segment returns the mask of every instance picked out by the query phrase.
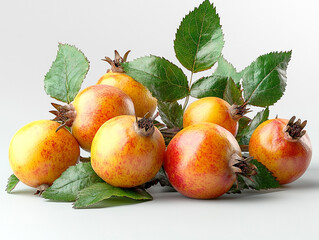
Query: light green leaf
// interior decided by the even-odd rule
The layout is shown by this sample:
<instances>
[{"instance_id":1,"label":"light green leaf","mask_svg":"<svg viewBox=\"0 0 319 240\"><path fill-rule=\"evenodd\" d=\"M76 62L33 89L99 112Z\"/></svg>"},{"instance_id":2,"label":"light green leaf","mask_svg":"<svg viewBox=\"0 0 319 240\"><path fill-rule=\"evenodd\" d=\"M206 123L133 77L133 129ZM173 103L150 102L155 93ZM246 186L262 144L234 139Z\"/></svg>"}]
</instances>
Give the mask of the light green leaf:
<instances>
[{"instance_id":1,"label":"light green leaf","mask_svg":"<svg viewBox=\"0 0 319 240\"><path fill-rule=\"evenodd\" d=\"M19 182L19 179L13 174L8 178L8 182L6 188L7 193L11 193L12 191L16 186Z\"/></svg>"},{"instance_id":2,"label":"light green leaf","mask_svg":"<svg viewBox=\"0 0 319 240\"><path fill-rule=\"evenodd\" d=\"M53 185L47 189L42 193L42 197L53 200L64 201L75 201L77 195L79 191L95 183L100 182L104 182L94 171L91 166L90 161L85 163L78 163L77 165L69 167L58 179L54 181Z\"/></svg>"},{"instance_id":3,"label":"light green leaf","mask_svg":"<svg viewBox=\"0 0 319 240\"><path fill-rule=\"evenodd\" d=\"M151 55L139 58L129 62L122 63L122 66L127 74L134 78L137 81L141 83L148 88L154 97L161 101L174 101L185 97L189 95L189 89L188 85L187 78L181 69L172 63L167 60L163 58Z\"/></svg>"},{"instance_id":4,"label":"light green leaf","mask_svg":"<svg viewBox=\"0 0 319 240\"><path fill-rule=\"evenodd\" d=\"M291 51L287 52L273 52L259 57L251 64L244 71L243 79L242 86L243 84L244 95L245 101L252 105L257 106L264 107L272 105L279 100L282 96L285 90L287 78L286 73L287 68L289 62L291 58Z\"/></svg>"},{"instance_id":5,"label":"light green leaf","mask_svg":"<svg viewBox=\"0 0 319 240\"><path fill-rule=\"evenodd\" d=\"M214 65L221 54L224 43L223 35L219 17L214 6L207 0L205 0L199 7L194 9L194 10L184 17L177 31L174 46L176 56L183 66L192 72L197 72L209 69Z\"/></svg>"},{"instance_id":6,"label":"light green leaf","mask_svg":"<svg viewBox=\"0 0 319 240\"><path fill-rule=\"evenodd\" d=\"M60 101L68 103L72 102L79 91L81 87L83 81L89 69L89 62L83 53L74 46L66 44L59 44L58 52L56 58L51 67L49 71L46 75L44 80L45 90L48 95Z\"/></svg>"},{"instance_id":7,"label":"light green leaf","mask_svg":"<svg viewBox=\"0 0 319 240\"><path fill-rule=\"evenodd\" d=\"M152 196L143 189L141 188L123 188L115 187L104 182L105 183L96 183L84 189L79 193L76 201L74 204L74 208L85 208L91 206L100 202L104 200L109 199L112 197L128 198L141 201L152 200Z\"/></svg>"},{"instance_id":8,"label":"light green leaf","mask_svg":"<svg viewBox=\"0 0 319 240\"><path fill-rule=\"evenodd\" d=\"M214 73L214 74L218 75L232 78L235 83L238 84L239 84L240 80L242 77L244 72L240 72L238 73L234 66L230 63L222 56L218 59L218 65Z\"/></svg>"}]
</instances>

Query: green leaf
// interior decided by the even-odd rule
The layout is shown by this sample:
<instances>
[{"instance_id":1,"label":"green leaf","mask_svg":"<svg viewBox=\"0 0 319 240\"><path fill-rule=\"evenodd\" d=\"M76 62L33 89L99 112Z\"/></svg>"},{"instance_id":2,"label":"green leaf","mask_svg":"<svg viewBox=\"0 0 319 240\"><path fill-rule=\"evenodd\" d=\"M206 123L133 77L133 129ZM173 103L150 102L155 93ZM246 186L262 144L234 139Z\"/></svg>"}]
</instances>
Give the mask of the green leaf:
<instances>
[{"instance_id":1,"label":"green leaf","mask_svg":"<svg viewBox=\"0 0 319 240\"><path fill-rule=\"evenodd\" d=\"M238 122L238 132L236 137L237 141L243 136L242 133L243 130L244 132L244 129L248 126L251 121L251 119L245 116L241 118L240 118Z\"/></svg>"},{"instance_id":2,"label":"green leaf","mask_svg":"<svg viewBox=\"0 0 319 240\"><path fill-rule=\"evenodd\" d=\"M44 80L45 90L47 94L54 98L63 102L69 103L73 101L80 89L83 81L89 69L89 62L83 53L74 46L66 44L59 44L58 52L56 58L51 67L49 71L46 75Z\"/></svg>"},{"instance_id":3,"label":"green leaf","mask_svg":"<svg viewBox=\"0 0 319 240\"><path fill-rule=\"evenodd\" d=\"M241 90L236 84L233 80L232 78L228 78L224 93L223 95L223 99L229 103L231 105L235 104L238 105L242 105L244 102L242 95L242 91Z\"/></svg>"},{"instance_id":4,"label":"green leaf","mask_svg":"<svg viewBox=\"0 0 319 240\"><path fill-rule=\"evenodd\" d=\"M287 52L273 52L259 57L249 66L244 70L243 81L244 96L245 100L249 104L257 106L264 107L272 105L278 101L282 96L285 90L286 84L286 72L288 64L291 58L291 51Z\"/></svg>"},{"instance_id":5,"label":"green leaf","mask_svg":"<svg viewBox=\"0 0 319 240\"><path fill-rule=\"evenodd\" d=\"M16 186L19 182L19 179L13 174L8 178L8 182L6 188L7 193L11 193L12 191Z\"/></svg>"},{"instance_id":6,"label":"green leaf","mask_svg":"<svg viewBox=\"0 0 319 240\"><path fill-rule=\"evenodd\" d=\"M214 73L214 74L227 77L231 77L236 84L239 84L241 77L242 79L243 73L244 72L240 72L238 73L234 66L230 63L222 56L218 59L218 65Z\"/></svg>"},{"instance_id":7,"label":"green leaf","mask_svg":"<svg viewBox=\"0 0 319 240\"><path fill-rule=\"evenodd\" d=\"M167 60L163 58L151 55L139 58L129 62L122 63L122 66L127 74L134 78L137 81L141 83L148 88L155 98L156 98L160 101L174 101L185 97L189 95L189 90L187 78L181 69L172 63Z\"/></svg>"},{"instance_id":8,"label":"green leaf","mask_svg":"<svg viewBox=\"0 0 319 240\"><path fill-rule=\"evenodd\" d=\"M183 126L183 110L181 105L177 102L160 102L159 100L158 105L158 109L162 120L166 125L169 128L176 128L174 127L182 128Z\"/></svg>"},{"instance_id":9,"label":"green leaf","mask_svg":"<svg viewBox=\"0 0 319 240\"><path fill-rule=\"evenodd\" d=\"M91 166L91 163L87 162L85 163L80 163L74 166L69 167L58 179L54 181L53 185L47 189L42 193L42 196L47 199L55 200L60 201L75 201L77 196L78 192L87 187L95 183L100 182L104 182L94 171Z\"/></svg>"},{"instance_id":10,"label":"green leaf","mask_svg":"<svg viewBox=\"0 0 319 240\"><path fill-rule=\"evenodd\" d=\"M112 197L128 198L141 201L152 200L152 196L143 189L141 188L123 188L115 187L104 182L105 183L96 183L84 189L79 193L75 203L74 204L74 208L85 208L91 206L100 202L104 200L109 199Z\"/></svg>"},{"instance_id":11,"label":"green leaf","mask_svg":"<svg viewBox=\"0 0 319 240\"><path fill-rule=\"evenodd\" d=\"M223 98L224 93L227 83L228 77L225 77L213 74L212 76L206 77L201 78L194 83L191 88L190 94L191 96L196 98L211 97L216 97Z\"/></svg>"},{"instance_id":12,"label":"green leaf","mask_svg":"<svg viewBox=\"0 0 319 240\"><path fill-rule=\"evenodd\" d=\"M197 72L209 69L213 66L221 54L224 43L223 35L220 23L220 20L215 8L208 0L205 0L199 7L194 9L194 10L184 17L177 31L174 46L176 56L183 66L192 72Z\"/></svg>"},{"instance_id":13,"label":"green leaf","mask_svg":"<svg viewBox=\"0 0 319 240\"><path fill-rule=\"evenodd\" d=\"M238 187L236 183L228 192L229 193L240 193L245 189L252 189L256 190L269 189L281 187L279 183L269 170L261 163L254 159L249 162L256 166L257 175L253 176L252 175L250 180L249 178L239 175L237 175L238 183Z\"/></svg>"},{"instance_id":14,"label":"green leaf","mask_svg":"<svg viewBox=\"0 0 319 240\"><path fill-rule=\"evenodd\" d=\"M250 162L253 164L257 167L257 175L251 177L253 181L250 181L248 178L249 183L250 184L248 184L250 188L258 190L265 189L277 188L281 185L279 183L269 170L261 163L254 159Z\"/></svg>"},{"instance_id":15,"label":"green leaf","mask_svg":"<svg viewBox=\"0 0 319 240\"><path fill-rule=\"evenodd\" d=\"M248 145L252 134L259 125L268 119L269 115L269 111L268 106L267 108L257 113L255 117L251 120L250 124L245 127L242 131L238 132L237 137L237 139L240 145Z\"/></svg>"}]
</instances>

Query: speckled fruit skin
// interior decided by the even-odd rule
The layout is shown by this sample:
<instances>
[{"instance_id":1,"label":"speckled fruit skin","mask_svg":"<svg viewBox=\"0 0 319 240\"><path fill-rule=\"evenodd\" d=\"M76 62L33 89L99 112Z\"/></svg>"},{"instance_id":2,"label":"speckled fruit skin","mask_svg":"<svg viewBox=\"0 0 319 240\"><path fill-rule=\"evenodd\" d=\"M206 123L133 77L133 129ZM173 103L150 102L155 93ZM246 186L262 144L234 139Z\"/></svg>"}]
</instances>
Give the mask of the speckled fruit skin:
<instances>
[{"instance_id":1,"label":"speckled fruit skin","mask_svg":"<svg viewBox=\"0 0 319 240\"><path fill-rule=\"evenodd\" d=\"M165 154L164 167L170 182L176 190L182 194L191 198L205 199L216 198L227 192L232 186L236 180L236 175L232 170L229 162L233 154L241 155L241 150L235 138L230 132L216 124L210 123L199 123L190 126L177 133L168 146Z\"/></svg>"},{"instance_id":2,"label":"speckled fruit skin","mask_svg":"<svg viewBox=\"0 0 319 240\"><path fill-rule=\"evenodd\" d=\"M152 136L147 137L137 134L134 128L134 124L136 120L134 116L119 116L108 121L101 126L93 140L91 154L91 161L94 171L106 182L114 186L128 188L140 185L152 179L161 168L165 151L165 143L162 135L156 127Z\"/></svg>"},{"instance_id":3,"label":"speckled fruit skin","mask_svg":"<svg viewBox=\"0 0 319 240\"><path fill-rule=\"evenodd\" d=\"M114 117L121 115L135 115L134 106L131 98L119 89L111 86L103 85L94 85L85 89L78 94L74 100L73 105L76 111L76 116L75 120L72 125L72 133L79 143L82 148L87 151L90 151L92 142L94 137L100 126L108 120Z\"/></svg>"},{"instance_id":4,"label":"speckled fruit skin","mask_svg":"<svg viewBox=\"0 0 319 240\"><path fill-rule=\"evenodd\" d=\"M249 144L249 154L266 166L273 174L276 177L280 184L286 184L294 181L300 177L306 170L311 161L312 151L311 143L307 133L297 141L294 141L288 137L284 130L288 122L288 119L271 119L259 125L252 135Z\"/></svg>"},{"instance_id":5,"label":"speckled fruit skin","mask_svg":"<svg viewBox=\"0 0 319 240\"><path fill-rule=\"evenodd\" d=\"M183 127L185 128L191 125L202 122L209 122L217 124L223 127L229 131L235 136L236 136L238 129L238 121L233 119L230 113L230 106L227 102L220 98L214 97L206 97L195 101L188 106L184 113L183 118Z\"/></svg>"},{"instance_id":6,"label":"speckled fruit skin","mask_svg":"<svg viewBox=\"0 0 319 240\"><path fill-rule=\"evenodd\" d=\"M104 84L116 87L120 89L124 92L129 96L130 96L134 104L135 108L136 115L139 117L143 117L145 114L150 113L146 116L150 117L154 114L157 104L157 100L152 95L149 90L140 83L136 81L131 77L124 73L118 73L108 72L101 77L97 83L98 84Z\"/></svg>"},{"instance_id":7,"label":"speckled fruit skin","mask_svg":"<svg viewBox=\"0 0 319 240\"><path fill-rule=\"evenodd\" d=\"M56 130L60 125L59 123L48 120L37 120L26 125L16 132L11 141L9 148L9 161L13 172L20 181L29 186L33 187L37 187L44 183L50 185L70 166L76 164L80 154L80 149L76 140L69 131L63 128L56 132Z\"/></svg>"}]
</instances>

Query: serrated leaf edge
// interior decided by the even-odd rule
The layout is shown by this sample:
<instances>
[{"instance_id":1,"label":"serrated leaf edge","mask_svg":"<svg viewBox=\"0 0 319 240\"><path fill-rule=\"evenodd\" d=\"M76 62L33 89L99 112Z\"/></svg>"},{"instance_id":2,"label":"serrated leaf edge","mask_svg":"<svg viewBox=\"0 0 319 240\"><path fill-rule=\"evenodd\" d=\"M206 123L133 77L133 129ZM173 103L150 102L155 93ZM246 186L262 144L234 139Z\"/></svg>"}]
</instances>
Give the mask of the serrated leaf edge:
<instances>
[{"instance_id":1,"label":"serrated leaf edge","mask_svg":"<svg viewBox=\"0 0 319 240\"><path fill-rule=\"evenodd\" d=\"M90 69L90 62L86 56L83 52L83 51L79 49L79 48L74 45L66 43L60 43L59 41L58 46L58 48L55 59L52 62L49 69L45 75L44 74L44 79L46 79L48 73L51 71L53 64L56 60L56 58L60 50L62 45L63 45L75 48L78 51L83 55L85 60L87 61L88 65L88 67L82 81L83 83L83 81L86 77ZM54 97L47 93L46 88L44 83L44 89L47 95L54 99L59 100L57 101L65 102L59 99ZM68 98L68 102L65 103L68 103L68 105L71 101L70 102Z\"/></svg>"},{"instance_id":2,"label":"serrated leaf edge","mask_svg":"<svg viewBox=\"0 0 319 240\"><path fill-rule=\"evenodd\" d=\"M200 41L200 39L197 45L197 48L193 65L191 70L186 67L183 63L181 63L176 55L175 43L178 32L182 24L186 17L187 17L193 12L199 9L200 6L206 2L208 2L213 8L218 18L219 24L220 25L222 34L223 40L225 39L224 33L223 30L222 25L220 22L220 18L216 8L213 4L211 4L209 0L204 0L199 6L194 8L194 9L189 11L182 19L182 20L179 25L175 34L174 44L174 49L175 55L178 61L187 69L193 73L197 73L198 72L207 70L213 67L213 66L218 60L212 63L210 67L206 69L201 69L195 72L194 71L195 64L196 62L196 58ZM224 48L225 42L225 41L223 41L222 50ZM221 53L219 57L223 54ZM202 27L201 30L202 32Z\"/></svg>"},{"instance_id":3,"label":"serrated leaf edge","mask_svg":"<svg viewBox=\"0 0 319 240\"><path fill-rule=\"evenodd\" d=\"M5 191L8 193L11 193L20 181L13 173L12 175L10 175L8 179L8 183L7 183ZM13 177L17 179L17 181L9 190L9 183L11 182L11 178Z\"/></svg>"},{"instance_id":4,"label":"serrated leaf edge","mask_svg":"<svg viewBox=\"0 0 319 240\"><path fill-rule=\"evenodd\" d=\"M253 62L248 65L250 66L248 66L242 70L243 74L242 76L246 75L245 74L245 71L253 64L257 61L257 59L263 56L265 56L273 54L281 54L285 53L289 54L289 58L287 64L287 68L288 68L291 58L292 54L292 50L288 51L277 51L269 52L269 53L258 56ZM265 106L261 106L254 104L249 103L249 100L251 98L252 94L250 96L248 100L245 101L248 102L248 104L259 107L267 107L272 106L281 99L284 95L286 89L286 85L284 89L284 90L281 96L277 99L275 103ZM270 73L266 74L268 75L257 85L259 86ZM271 71L271 72L275 70L275 68ZM277 64L276 68L278 66ZM244 93L245 95L245 90ZM245 96L244 97L245 99Z\"/></svg>"}]
</instances>

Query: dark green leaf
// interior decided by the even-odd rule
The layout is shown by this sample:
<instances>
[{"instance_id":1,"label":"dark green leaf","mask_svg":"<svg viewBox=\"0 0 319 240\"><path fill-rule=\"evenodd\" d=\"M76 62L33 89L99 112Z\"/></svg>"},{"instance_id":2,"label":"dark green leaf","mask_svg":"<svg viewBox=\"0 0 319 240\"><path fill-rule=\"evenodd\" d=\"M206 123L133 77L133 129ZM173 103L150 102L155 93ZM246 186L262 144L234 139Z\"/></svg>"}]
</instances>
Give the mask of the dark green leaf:
<instances>
[{"instance_id":1,"label":"dark green leaf","mask_svg":"<svg viewBox=\"0 0 319 240\"><path fill-rule=\"evenodd\" d=\"M187 78L181 69L166 59L151 55L139 58L129 62L121 63L126 73L132 77L137 81L141 83L149 89L153 95L155 97L160 101L174 101L185 97L189 95L189 90Z\"/></svg>"},{"instance_id":2,"label":"dark green leaf","mask_svg":"<svg viewBox=\"0 0 319 240\"><path fill-rule=\"evenodd\" d=\"M242 91L241 90L236 84L233 80L232 78L228 78L226 87L223 95L223 99L229 103L231 105L235 104L238 105L242 105L244 102L242 95Z\"/></svg>"},{"instance_id":3,"label":"dark green leaf","mask_svg":"<svg viewBox=\"0 0 319 240\"><path fill-rule=\"evenodd\" d=\"M231 77L236 84L239 84L239 82L243 75L243 72L238 73L234 66L230 63L222 56L218 59L218 65L214 73L214 74L227 77Z\"/></svg>"},{"instance_id":4,"label":"dark green leaf","mask_svg":"<svg viewBox=\"0 0 319 240\"><path fill-rule=\"evenodd\" d=\"M6 188L7 193L11 193L12 191L16 186L19 182L19 179L13 174L8 178L8 182Z\"/></svg>"},{"instance_id":5,"label":"dark green leaf","mask_svg":"<svg viewBox=\"0 0 319 240\"><path fill-rule=\"evenodd\" d=\"M250 188L258 190L265 189L277 188L281 185L279 183L269 170L261 163L254 159L250 162L253 164L257 167L257 175L251 177L253 181L247 180L250 182L249 185Z\"/></svg>"},{"instance_id":6,"label":"dark green leaf","mask_svg":"<svg viewBox=\"0 0 319 240\"><path fill-rule=\"evenodd\" d=\"M77 195L79 191L95 183L100 182L104 182L94 171L91 166L91 163L88 162L84 163L80 163L74 166L69 167L58 179L54 181L53 185L43 192L42 196L47 199L62 201L75 201Z\"/></svg>"},{"instance_id":7,"label":"dark green leaf","mask_svg":"<svg viewBox=\"0 0 319 240\"><path fill-rule=\"evenodd\" d=\"M89 63L87 59L83 53L75 47L67 44L59 44L59 49L56 58L51 67L49 71L46 75L44 80L45 88L46 93L52 97L63 102L69 103L73 101L80 89L83 81L89 69Z\"/></svg>"},{"instance_id":8,"label":"dark green leaf","mask_svg":"<svg viewBox=\"0 0 319 240\"><path fill-rule=\"evenodd\" d=\"M238 122L238 132L236 138L238 141L241 137L242 135L243 137L242 131L244 131L244 129L248 126L251 121L251 119L247 117L242 117L244 118L240 118Z\"/></svg>"},{"instance_id":9,"label":"dark green leaf","mask_svg":"<svg viewBox=\"0 0 319 240\"><path fill-rule=\"evenodd\" d=\"M260 56L249 66L244 70L243 81L244 98L249 104L262 107L269 106L273 104L279 100L282 96L285 90L286 84L286 73L287 67L291 57L291 51L287 52L275 52Z\"/></svg>"},{"instance_id":10,"label":"dark green leaf","mask_svg":"<svg viewBox=\"0 0 319 240\"><path fill-rule=\"evenodd\" d=\"M223 98L224 93L227 83L228 77L225 77L213 74L213 75L208 77L204 77L198 80L192 85L190 95L196 98L211 97L216 97Z\"/></svg>"},{"instance_id":11,"label":"dark green leaf","mask_svg":"<svg viewBox=\"0 0 319 240\"><path fill-rule=\"evenodd\" d=\"M207 0L206 0L197 8L196 8L183 19L177 31L174 46L176 56L184 67L193 72L197 72L209 69L213 66L221 54L222 49L224 45L224 40L219 17L214 6Z\"/></svg>"},{"instance_id":12,"label":"dark green leaf","mask_svg":"<svg viewBox=\"0 0 319 240\"><path fill-rule=\"evenodd\" d=\"M240 193L245 189L252 189L256 190L269 189L281 187L279 183L269 170L262 164L256 160L254 159L250 161L253 164L257 167L256 172L257 170L257 175L253 176L252 175L250 180L249 178L239 175L237 175L238 183L238 187L236 183L228 192L229 193Z\"/></svg>"},{"instance_id":13,"label":"dark green leaf","mask_svg":"<svg viewBox=\"0 0 319 240\"><path fill-rule=\"evenodd\" d=\"M115 187L104 182L105 183L96 183L80 191L76 200L74 204L74 208L85 208L91 206L111 197L124 197L132 199L141 201L152 200L152 196L143 189L141 188L123 188Z\"/></svg>"},{"instance_id":14,"label":"dark green leaf","mask_svg":"<svg viewBox=\"0 0 319 240\"><path fill-rule=\"evenodd\" d=\"M175 101L176 102L160 102L159 100L158 105L158 109L162 120L166 125L169 128L176 128L174 127L182 128L183 126L183 110L181 105Z\"/></svg>"},{"instance_id":15,"label":"dark green leaf","mask_svg":"<svg viewBox=\"0 0 319 240\"><path fill-rule=\"evenodd\" d=\"M269 111L268 106L267 108L257 113L255 117L251 120L250 124L237 134L237 140L238 140L240 145L248 145L252 134L259 125L268 119L269 113Z\"/></svg>"}]
</instances>

